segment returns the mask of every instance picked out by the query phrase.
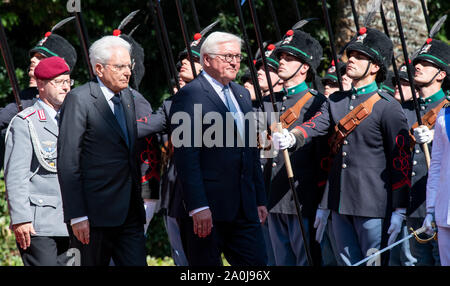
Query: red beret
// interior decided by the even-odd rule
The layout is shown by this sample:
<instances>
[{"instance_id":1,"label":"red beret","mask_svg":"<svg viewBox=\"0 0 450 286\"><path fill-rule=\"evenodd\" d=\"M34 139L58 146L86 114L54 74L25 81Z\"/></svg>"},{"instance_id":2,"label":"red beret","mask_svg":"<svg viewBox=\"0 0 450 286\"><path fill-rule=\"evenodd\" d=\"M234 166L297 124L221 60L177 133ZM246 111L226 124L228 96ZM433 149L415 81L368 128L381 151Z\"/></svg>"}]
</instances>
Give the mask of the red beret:
<instances>
[{"instance_id":1,"label":"red beret","mask_svg":"<svg viewBox=\"0 0 450 286\"><path fill-rule=\"evenodd\" d=\"M36 67L34 71L34 74L37 79L45 80L49 80L54 78L62 74L67 73L70 71L69 67L63 58L52 56L54 57L50 57L42 59Z\"/></svg>"}]
</instances>

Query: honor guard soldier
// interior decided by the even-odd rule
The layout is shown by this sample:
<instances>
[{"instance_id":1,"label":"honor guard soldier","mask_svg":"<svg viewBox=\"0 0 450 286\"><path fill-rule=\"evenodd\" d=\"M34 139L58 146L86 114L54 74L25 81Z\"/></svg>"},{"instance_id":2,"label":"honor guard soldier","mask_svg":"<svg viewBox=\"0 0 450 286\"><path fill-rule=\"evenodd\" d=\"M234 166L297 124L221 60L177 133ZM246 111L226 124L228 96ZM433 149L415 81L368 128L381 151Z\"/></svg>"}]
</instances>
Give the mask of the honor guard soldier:
<instances>
[{"instance_id":1,"label":"honor guard soldier","mask_svg":"<svg viewBox=\"0 0 450 286\"><path fill-rule=\"evenodd\" d=\"M407 68L405 64L404 64L399 68L398 72L399 78L398 80L394 77L392 79L392 84L395 88L394 98L399 102L401 103L401 99L399 87L396 82L399 80L400 85L402 93L403 93L404 103L403 105L412 100L412 93L407 72ZM416 93L418 92L417 88L416 90L415 89ZM410 106L411 103L406 104Z\"/></svg>"},{"instance_id":2,"label":"honor guard soldier","mask_svg":"<svg viewBox=\"0 0 450 286\"><path fill-rule=\"evenodd\" d=\"M276 103L281 115L280 120L284 128L284 133L293 128L294 121L303 122L308 121L319 110L321 105L326 101L326 97L315 90L308 88L306 81L311 81L314 77L322 56L322 48L317 40L305 32L298 30L288 30L279 46L272 52L279 62L278 77L284 82L284 92L278 92L274 93ZM274 252L276 265L280 266L307 265L307 258L303 243L311 242L303 242L299 223L292 194L289 185L282 152L276 153L271 166L265 166L272 169L272 174L268 202L269 218L269 232ZM291 159L296 189L300 202L303 206L302 211L306 234L309 239L310 232L308 228L312 229L312 220L321 197L318 190L317 170L315 164L318 160L316 141L306 145L304 149L291 153ZM269 98L264 96L264 105L270 125L276 124L274 119L278 120L277 115L273 113L273 107ZM266 62L270 65L276 61L268 57ZM276 80L271 83L276 85ZM275 143L275 149L279 148Z\"/></svg>"},{"instance_id":3,"label":"honor guard soldier","mask_svg":"<svg viewBox=\"0 0 450 286\"><path fill-rule=\"evenodd\" d=\"M50 57L42 60L36 67L34 73L37 80L37 88L39 92L39 98L36 103L16 115L12 120L6 134L5 167L5 182L12 227L24 265L29 266L47 266L66 265L68 260L66 254L69 244L67 227L64 222L61 196L56 167L58 127L57 123L59 109L66 95L70 90L71 83L69 67L61 57Z\"/></svg>"},{"instance_id":4,"label":"honor guard soldier","mask_svg":"<svg viewBox=\"0 0 450 286\"><path fill-rule=\"evenodd\" d=\"M388 245L396 240L405 216L410 186L410 162L408 124L400 104L378 88L377 83L384 81L393 52L392 41L384 34L374 29L363 27L348 45L346 51L348 59L346 73L353 81L352 91L334 93L315 116L305 123L297 122L296 126L291 132L274 134L274 140L279 140L283 147L299 148L316 136L332 133L331 147L334 156L323 200L332 212L333 229L340 255L353 264L367 256L369 250L373 248L380 249L386 231L383 227L383 221L391 222L388 232L389 238Z\"/></svg>"},{"instance_id":5,"label":"honor guard soldier","mask_svg":"<svg viewBox=\"0 0 450 286\"><path fill-rule=\"evenodd\" d=\"M412 172L412 187L410 197L411 205L408 211L408 225L415 229L419 228L426 217L429 219L434 215L432 211L427 210L425 205L426 195L426 183L428 175L428 169L424 154L420 144L428 144L430 149L433 138L434 127L438 113L444 105L450 102L448 95L444 92L443 87L448 87L450 71L448 64L450 61L450 46L441 41L429 38L413 60L415 71L414 82L419 91L419 97L420 114L424 125L418 126L417 119L414 108L410 102L404 108L411 130L414 135L416 144L412 148L412 157L413 161ZM412 241L411 248L414 257L418 259L417 265L440 265L440 261L437 241L432 241L426 244L420 244L416 241Z\"/></svg>"}]
</instances>

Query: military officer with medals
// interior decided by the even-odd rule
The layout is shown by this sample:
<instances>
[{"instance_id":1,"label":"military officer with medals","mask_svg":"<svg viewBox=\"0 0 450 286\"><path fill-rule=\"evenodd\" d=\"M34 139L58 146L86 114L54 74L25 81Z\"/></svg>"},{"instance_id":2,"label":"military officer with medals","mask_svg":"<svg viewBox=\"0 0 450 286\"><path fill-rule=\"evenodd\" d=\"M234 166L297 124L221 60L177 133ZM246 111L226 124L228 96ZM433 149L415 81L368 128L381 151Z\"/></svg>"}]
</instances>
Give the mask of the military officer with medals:
<instances>
[{"instance_id":1,"label":"military officer with medals","mask_svg":"<svg viewBox=\"0 0 450 286\"><path fill-rule=\"evenodd\" d=\"M34 70L34 74L37 80L37 88L39 92L39 98L36 103L22 111L13 118L6 133L5 168L5 182L12 229L16 237L17 243L24 265L29 266L47 266L66 265L68 259L66 255L69 245L68 230L63 218L62 202L56 167L58 127L57 123L59 109L66 95L70 91L71 81L69 73L70 69L66 62L61 57L50 57L41 60Z\"/></svg>"},{"instance_id":2,"label":"military officer with medals","mask_svg":"<svg viewBox=\"0 0 450 286\"><path fill-rule=\"evenodd\" d=\"M302 124L299 120L297 125L291 132L274 134L274 140L278 140L286 148L299 148L314 137L332 132L331 145L334 156L323 200L332 212L333 230L339 252L349 263L356 263L368 255L372 248L381 249L388 234L388 245L396 239L405 216L410 186L410 162L408 124L400 104L377 87L377 83L384 81L393 52L392 43L388 37L381 32L371 28L362 27L348 45L346 51L348 59L346 73L353 81L352 91L334 93L315 116Z\"/></svg>"}]
</instances>

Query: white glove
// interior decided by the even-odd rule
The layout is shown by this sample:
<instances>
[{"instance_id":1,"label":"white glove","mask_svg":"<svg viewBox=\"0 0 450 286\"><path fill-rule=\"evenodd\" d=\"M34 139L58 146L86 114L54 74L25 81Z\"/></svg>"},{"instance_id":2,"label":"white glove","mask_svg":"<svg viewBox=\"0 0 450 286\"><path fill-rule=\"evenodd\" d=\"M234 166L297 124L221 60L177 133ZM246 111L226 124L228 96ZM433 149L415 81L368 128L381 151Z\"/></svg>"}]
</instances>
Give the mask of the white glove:
<instances>
[{"instance_id":1,"label":"white glove","mask_svg":"<svg viewBox=\"0 0 450 286\"><path fill-rule=\"evenodd\" d=\"M146 233L150 222L154 214L157 202L157 200L144 199L144 205L146 217L146 222L144 226L144 234Z\"/></svg>"},{"instance_id":2,"label":"white glove","mask_svg":"<svg viewBox=\"0 0 450 286\"><path fill-rule=\"evenodd\" d=\"M424 226L428 229L424 232L430 236L433 235L434 230L433 229L432 222L434 222L434 215L430 213L428 213L425 218L422 226Z\"/></svg>"},{"instance_id":3,"label":"white glove","mask_svg":"<svg viewBox=\"0 0 450 286\"><path fill-rule=\"evenodd\" d=\"M316 235L315 239L319 244L323 238L323 236L327 223L328 217L330 213L330 210L326 209L319 209L321 208L317 209L314 225L314 228L316 228Z\"/></svg>"},{"instance_id":4,"label":"white glove","mask_svg":"<svg viewBox=\"0 0 450 286\"><path fill-rule=\"evenodd\" d=\"M282 129L282 132L277 132L273 133L273 143L276 150L282 150L290 148L295 145L296 140L295 136L286 129Z\"/></svg>"},{"instance_id":5,"label":"white glove","mask_svg":"<svg viewBox=\"0 0 450 286\"><path fill-rule=\"evenodd\" d=\"M268 139L268 135L267 130L263 130L265 131L259 133L259 140L260 146L264 149L268 148L270 146L271 142L272 141Z\"/></svg>"},{"instance_id":6,"label":"white glove","mask_svg":"<svg viewBox=\"0 0 450 286\"><path fill-rule=\"evenodd\" d=\"M388 246L395 242L399 233L401 232L402 223L405 218L406 209L402 208L397 208L392 214L391 219L391 223L387 233L390 234L388 241Z\"/></svg>"},{"instance_id":7,"label":"white glove","mask_svg":"<svg viewBox=\"0 0 450 286\"><path fill-rule=\"evenodd\" d=\"M428 128L427 126L423 125L420 126L414 129L414 136L418 144L429 143L433 140L433 131Z\"/></svg>"}]
</instances>

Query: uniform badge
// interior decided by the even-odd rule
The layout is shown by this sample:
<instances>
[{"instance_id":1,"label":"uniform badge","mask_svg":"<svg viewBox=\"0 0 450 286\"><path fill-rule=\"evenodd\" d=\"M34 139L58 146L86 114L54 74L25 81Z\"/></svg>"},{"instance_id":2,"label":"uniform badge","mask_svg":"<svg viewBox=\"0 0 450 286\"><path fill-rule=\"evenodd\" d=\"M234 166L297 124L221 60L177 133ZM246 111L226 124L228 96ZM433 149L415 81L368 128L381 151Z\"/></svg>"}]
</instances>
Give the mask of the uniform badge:
<instances>
[{"instance_id":1,"label":"uniform badge","mask_svg":"<svg viewBox=\"0 0 450 286\"><path fill-rule=\"evenodd\" d=\"M46 118L45 113L43 109L39 110L38 111L38 116L40 121L46 121Z\"/></svg>"},{"instance_id":2,"label":"uniform badge","mask_svg":"<svg viewBox=\"0 0 450 286\"><path fill-rule=\"evenodd\" d=\"M287 37L283 40L282 44L288 44L292 41L293 37L293 35Z\"/></svg>"},{"instance_id":3,"label":"uniform badge","mask_svg":"<svg viewBox=\"0 0 450 286\"><path fill-rule=\"evenodd\" d=\"M52 141L43 141L42 143L42 147L45 152L51 153L55 151L56 149L56 142Z\"/></svg>"},{"instance_id":4,"label":"uniform badge","mask_svg":"<svg viewBox=\"0 0 450 286\"><path fill-rule=\"evenodd\" d=\"M39 41L37 45L37 46L41 46L45 43L48 38L49 37L45 37Z\"/></svg>"},{"instance_id":5,"label":"uniform badge","mask_svg":"<svg viewBox=\"0 0 450 286\"><path fill-rule=\"evenodd\" d=\"M273 50L268 50L265 52L265 56L268 57L270 57L271 53L272 55Z\"/></svg>"},{"instance_id":6,"label":"uniform badge","mask_svg":"<svg viewBox=\"0 0 450 286\"><path fill-rule=\"evenodd\" d=\"M402 66L400 69L401 72L407 72L407 67L406 66Z\"/></svg>"},{"instance_id":7,"label":"uniform badge","mask_svg":"<svg viewBox=\"0 0 450 286\"><path fill-rule=\"evenodd\" d=\"M328 73L334 73L336 70L335 66L331 66L328 70Z\"/></svg>"},{"instance_id":8,"label":"uniform badge","mask_svg":"<svg viewBox=\"0 0 450 286\"><path fill-rule=\"evenodd\" d=\"M363 43L365 38L367 37L367 33L363 33L365 34L362 34L358 36L356 42L361 43Z\"/></svg>"},{"instance_id":9,"label":"uniform badge","mask_svg":"<svg viewBox=\"0 0 450 286\"><path fill-rule=\"evenodd\" d=\"M431 47L431 44L428 44L424 46L419 53L419 54L428 53Z\"/></svg>"}]
</instances>

